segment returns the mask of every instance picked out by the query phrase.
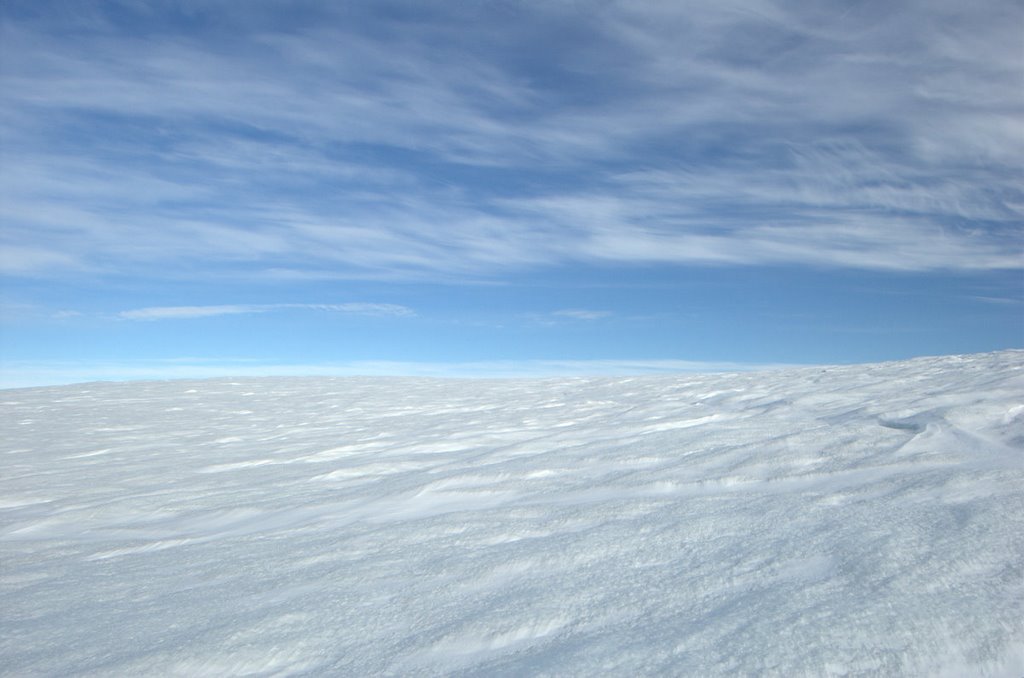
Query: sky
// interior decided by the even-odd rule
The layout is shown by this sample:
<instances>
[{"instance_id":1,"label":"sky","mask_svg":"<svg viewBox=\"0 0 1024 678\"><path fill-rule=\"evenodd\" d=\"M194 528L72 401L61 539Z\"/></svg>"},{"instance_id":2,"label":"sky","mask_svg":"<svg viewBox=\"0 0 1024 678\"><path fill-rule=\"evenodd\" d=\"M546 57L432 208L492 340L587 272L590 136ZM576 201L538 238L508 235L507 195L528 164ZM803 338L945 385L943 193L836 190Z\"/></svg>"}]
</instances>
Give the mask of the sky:
<instances>
[{"instance_id":1,"label":"sky","mask_svg":"<svg viewBox=\"0 0 1024 678\"><path fill-rule=\"evenodd\" d=\"M305 2L6 0L0 7L0 385L11 386L104 379L262 374L349 374L513 375L638 372L877 361L1024 347L1024 5L1008 1L629 1Z\"/></svg>"}]
</instances>

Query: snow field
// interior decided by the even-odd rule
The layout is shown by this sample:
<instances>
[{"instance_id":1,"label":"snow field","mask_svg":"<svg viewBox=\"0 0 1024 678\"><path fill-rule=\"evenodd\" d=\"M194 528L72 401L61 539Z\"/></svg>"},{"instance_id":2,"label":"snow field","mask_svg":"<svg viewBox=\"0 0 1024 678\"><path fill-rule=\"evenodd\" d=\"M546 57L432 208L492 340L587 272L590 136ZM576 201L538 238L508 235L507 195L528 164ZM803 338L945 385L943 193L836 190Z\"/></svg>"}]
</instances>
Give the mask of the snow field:
<instances>
[{"instance_id":1,"label":"snow field","mask_svg":"<svg viewBox=\"0 0 1024 678\"><path fill-rule=\"evenodd\" d=\"M0 673L7 675L373 675L1014 676L1024 675L1024 350L871 365L696 376L517 380L290 378L92 384L0 391Z\"/></svg>"}]
</instances>

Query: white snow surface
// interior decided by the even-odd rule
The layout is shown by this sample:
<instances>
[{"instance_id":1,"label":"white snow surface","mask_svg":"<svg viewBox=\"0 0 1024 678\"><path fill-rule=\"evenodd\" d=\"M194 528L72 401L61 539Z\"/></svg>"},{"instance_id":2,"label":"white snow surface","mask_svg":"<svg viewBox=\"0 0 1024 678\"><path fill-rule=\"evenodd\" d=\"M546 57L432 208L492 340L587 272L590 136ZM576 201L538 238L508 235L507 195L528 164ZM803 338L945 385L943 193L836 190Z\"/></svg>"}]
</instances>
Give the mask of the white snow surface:
<instances>
[{"instance_id":1,"label":"white snow surface","mask_svg":"<svg viewBox=\"0 0 1024 678\"><path fill-rule=\"evenodd\" d=\"M0 674L16 676L441 676L1022 676L1024 667L1024 350L883 364L694 376L520 380L451 380L416 378L283 378L91 384L1 391L0 564Z\"/></svg>"}]
</instances>

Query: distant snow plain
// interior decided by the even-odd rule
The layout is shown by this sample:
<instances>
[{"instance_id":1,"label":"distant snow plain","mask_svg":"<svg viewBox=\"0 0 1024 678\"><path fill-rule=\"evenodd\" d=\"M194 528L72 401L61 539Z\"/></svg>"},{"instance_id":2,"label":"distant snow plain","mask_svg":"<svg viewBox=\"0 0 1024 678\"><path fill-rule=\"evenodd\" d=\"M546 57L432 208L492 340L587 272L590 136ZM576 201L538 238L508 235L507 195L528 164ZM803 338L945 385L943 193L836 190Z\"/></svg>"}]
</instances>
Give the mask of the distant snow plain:
<instances>
[{"instance_id":1,"label":"distant snow plain","mask_svg":"<svg viewBox=\"0 0 1024 678\"><path fill-rule=\"evenodd\" d=\"M1024 676L1024 350L879 364L710 375L512 380L397 378L260 378L92 384L0 391L2 435L0 489L0 674L15 676L1009 676Z\"/></svg>"}]
</instances>

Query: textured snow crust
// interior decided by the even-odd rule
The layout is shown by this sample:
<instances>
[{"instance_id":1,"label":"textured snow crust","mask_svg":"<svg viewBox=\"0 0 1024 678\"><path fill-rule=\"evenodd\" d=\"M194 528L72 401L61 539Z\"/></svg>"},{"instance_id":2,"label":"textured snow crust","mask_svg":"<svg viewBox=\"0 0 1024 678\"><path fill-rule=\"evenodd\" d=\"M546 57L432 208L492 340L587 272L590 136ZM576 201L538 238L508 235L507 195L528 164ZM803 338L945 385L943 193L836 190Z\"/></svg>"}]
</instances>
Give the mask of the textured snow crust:
<instances>
[{"instance_id":1,"label":"textured snow crust","mask_svg":"<svg viewBox=\"0 0 1024 678\"><path fill-rule=\"evenodd\" d=\"M375 378L289 378L94 384L0 391L0 674L16 676L282 676L286 675L403 676L1022 676L1024 668L1024 351L870 365L695 376L521 380L458 380Z\"/></svg>"}]
</instances>

